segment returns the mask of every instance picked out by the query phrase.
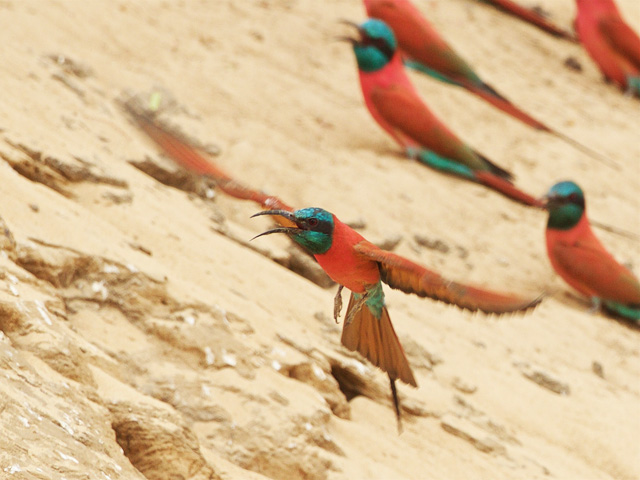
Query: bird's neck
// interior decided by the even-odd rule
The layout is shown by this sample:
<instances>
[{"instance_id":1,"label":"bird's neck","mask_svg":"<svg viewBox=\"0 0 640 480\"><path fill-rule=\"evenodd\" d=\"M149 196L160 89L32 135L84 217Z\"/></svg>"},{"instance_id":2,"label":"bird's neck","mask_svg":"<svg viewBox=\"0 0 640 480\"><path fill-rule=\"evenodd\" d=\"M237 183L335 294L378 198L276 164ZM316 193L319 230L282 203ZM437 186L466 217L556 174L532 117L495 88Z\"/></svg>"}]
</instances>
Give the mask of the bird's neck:
<instances>
[{"instance_id":1,"label":"bird's neck","mask_svg":"<svg viewBox=\"0 0 640 480\"><path fill-rule=\"evenodd\" d=\"M397 51L392 59L383 67L375 71L368 71L359 70L359 77L365 101L369 99L374 89L387 88L393 86L399 86L406 88L414 89L407 75L402 62L402 57Z\"/></svg>"},{"instance_id":2,"label":"bird's neck","mask_svg":"<svg viewBox=\"0 0 640 480\"><path fill-rule=\"evenodd\" d=\"M548 224L547 229L548 232L554 234L554 239L556 235L562 238L565 243L573 243L586 235L593 235L589 222L585 213L584 212L577 222L573 223L571 227L566 227L566 226L558 228Z\"/></svg>"},{"instance_id":3,"label":"bird's neck","mask_svg":"<svg viewBox=\"0 0 640 480\"><path fill-rule=\"evenodd\" d=\"M334 281L357 293L364 293L367 286L374 285L381 281L377 263L356 253L354 246L361 242L366 241L361 235L339 220L334 215L334 227L332 245L326 253L314 255L319 264Z\"/></svg>"},{"instance_id":4,"label":"bird's neck","mask_svg":"<svg viewBox=\"0 0 640 480\"><path fill-rule=\"evenodd\" d=\"M550 211L547 226L547 228L557 230L570 230L577 226L583 219L586 219L585 209L577 205L567 204Z\"/></svg>"}]
</instances>

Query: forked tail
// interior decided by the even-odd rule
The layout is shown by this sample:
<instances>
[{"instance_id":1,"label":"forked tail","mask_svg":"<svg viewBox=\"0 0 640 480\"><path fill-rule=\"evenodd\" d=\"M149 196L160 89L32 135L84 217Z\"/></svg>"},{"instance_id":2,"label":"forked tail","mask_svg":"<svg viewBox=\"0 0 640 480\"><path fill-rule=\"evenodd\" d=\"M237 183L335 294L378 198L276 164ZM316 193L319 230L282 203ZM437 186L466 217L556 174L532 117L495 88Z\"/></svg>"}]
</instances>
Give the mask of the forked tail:
<instances>
[{"instance_id":1,"label":"forked tail","mask_svg":"<svg viewBox=\"0 0 640 480\"><path fill-rule=\"evenodd\" d=\"M395 386L395 380L398 379L417 388L417 384L405 353L392 325L387 309L383 305L380 318L376 318L367 305L357 300L352 292L350 299L344 323L341 341L344 346L350 350L358 352L376 366L387 373L390 381L394 405L399 429L401 429L400 405ZM351 309L360 307L356 312Z\"/></svg>"}]
</instances>

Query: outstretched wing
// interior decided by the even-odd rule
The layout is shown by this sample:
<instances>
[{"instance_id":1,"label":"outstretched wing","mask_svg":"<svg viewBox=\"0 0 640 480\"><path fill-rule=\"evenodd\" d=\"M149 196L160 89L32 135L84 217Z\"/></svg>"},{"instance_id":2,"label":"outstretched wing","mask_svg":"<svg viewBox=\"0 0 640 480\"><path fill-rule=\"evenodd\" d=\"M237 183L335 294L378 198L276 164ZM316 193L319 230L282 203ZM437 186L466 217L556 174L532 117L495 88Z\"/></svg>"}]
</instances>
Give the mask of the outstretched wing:
<instances>
[{"instance_id":1,"label":"outstretched wing","mask_svg":"<svg viewBox=\"0 0 640 480\"><path fill-rule=\"evenodd\" d=\"M401 290L406 293L412 293L422 297L428 297L472 311L479 311L496 314L523 311L533 308L541 302L542 296L532 300L524 299L514 295L498 293L450 281L420 265L396 254L381 249L367 241L363 241L353 247L358 254L378 262L382 281L386 283L393 288Z\"/></svg>"},{"instance_id":2,"label":"outstretched wing","mask_svg":"<svg viewBox=\"0 0 640 480\"><path fill-rule=\"evenodd\" d=\"M609 16L600 20L598 25L600 30L612 48L631 63L638 69L640 69L640 38L636 32L630 27L618 16Z\"/></svg>"}]
</instances>

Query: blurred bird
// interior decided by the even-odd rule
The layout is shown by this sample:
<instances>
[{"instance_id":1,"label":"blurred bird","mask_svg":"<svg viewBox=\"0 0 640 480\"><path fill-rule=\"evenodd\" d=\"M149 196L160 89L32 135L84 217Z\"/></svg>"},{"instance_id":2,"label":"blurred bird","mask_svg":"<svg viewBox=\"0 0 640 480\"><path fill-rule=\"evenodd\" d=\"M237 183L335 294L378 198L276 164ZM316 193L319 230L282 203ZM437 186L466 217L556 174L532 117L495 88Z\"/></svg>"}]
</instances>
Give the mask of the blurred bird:
<instances>
[{"instance_id":1,"label":"blurred bird","mask_svg":"<svg viewBox=\"0 0 640 480\"><path fill-rule=\"evenodd\" d=\"M527 205L541 207L539 200L515 187L512 182L512 174L494 163L465 144L438 119L421 100L405 72L393 32L382 20L370 19L360 25L345 21L357 29L360 38L340 37L352 43L359 70L359 78L365 102L371 114L380 126L404 148L406 154L433 168L483 184L511 198Z\"/></svg>"},{"instance_id":2,"label":"blurred bird","mask_svg":"<svg viewBox=\"0 0 640 480\"><path fill-rule=\"evenodd\" d=\"M617 262L605 249L593 233L586 215L584 194L578 185L571 181L566 181L555 184L546 195L546 205L549 215L546 231L546 241L548 256L555 271L571 286L588 297L596 308L603 306L609 311L629 320L640 320L640 283L630 270Z\"/></svg>"},{"instance_id":3,"label":"blurred bird","mask_svg":"<svg viewBox=\"0 0 640 480\"><path fill-rule=\"evenodd\" d=\"M564 141L595 159L611 165L612 161L592 149L565 135L552 129L522 110L481 79L476 73L447 43L414 5L408 0L363 0L368 16L384 21L394 32L406 66L448 83L463 87L491 104L495 107L537 130L546 132Z\"/></svg>"},{"instance_id":4,"label":"blurred bird","mask_svg":"<svg viewBox=\"0 0 640 480\"><path fill-rule=\"evenodd\" d=\"M221 191L234 198L252 201L267 209L279 209L293 211L293 208L277 197L249 187L237 181L204 156L200 149L183 135L159 121L155 113L142 107L139 100L135 97L121 103L123 109L143 132L172 159L181 166L196 174L203 175L214 180ZM279 217L285 226L290 226L283 217Z\"/></svg>"},{"instance_id":5,"label":"blurred bird","mask_svg":"<svg viewBox=\"0 0 640 480\"><path fill-rule=\"evenodd\" d=\"M557 37L573 41L577 39L570 33L550 22L543 14L539 13L536 9L526 8L510 0L478 0L484 3L489 3L497 8L521 19Z\"/></svg>"},{"instance_id":6,"label":"blurred bird","mask_svg":"<svg viewBox=\"0 0 640 480\"><path fill-rule=\"evenodd\" d=\"M638 35L623 19L613 0L576 0L578 10L575 22L575 27L580 41L591 57L597 64L607 80L614 83L628 94L640 97L640 39Z\"/></svg>"},{"instance_id":7,"label":"blurred bird","mask_svg":"<svg viewBox=\"0 0 640 480\"><path fill-rule=\"evenodd\" d=\"M388 374L399 429L401 429L400 406L395 384L396 378L417 388L417 383L403 349L392 326L385 303L381 281L394 288L423 297L429 297L472 311L501 314L528 310L536 306L542 299L526 300L513 295L497 293L449 281L432 271L405 258L375 246L328 211L318 208L307 208L291 212L283 210L262 211L253 216L269 215L281 217L294 226L273 228L255 237L275 233L285 233L293 240L310 252L329 276L340 285L334 304L334 319L338 318L342 306L341 291L344 286L352 291L346 314L341 341L345 347L358 352Z\"/></svg>"}]
</instances>

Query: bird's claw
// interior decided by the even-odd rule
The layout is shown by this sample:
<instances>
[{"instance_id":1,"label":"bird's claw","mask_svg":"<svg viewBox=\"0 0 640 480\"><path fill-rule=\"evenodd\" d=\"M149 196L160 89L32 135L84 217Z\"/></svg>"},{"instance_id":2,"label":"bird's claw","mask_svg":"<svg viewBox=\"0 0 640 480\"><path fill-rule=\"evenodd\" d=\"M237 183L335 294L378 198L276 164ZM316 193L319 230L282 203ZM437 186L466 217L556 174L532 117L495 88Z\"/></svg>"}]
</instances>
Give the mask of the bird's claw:
<instances>
[{"instance_id":1,"label":"bird's claw","mask_svg":"<svg viewBox=\"0 0 640 480\"><path fill-rule=\"evenodd\" d=\"M410 159L415 160L418 158L420 152L419 148L408 146L410 147L406 147L405 152L406 156Z\"/></svg>"},{"instance_id":2,"label":"bird's claw","mask_svg":"<svg viewBox=\"0 0 640 480\"><path fill-rule=\"evenodd\" d=\"M364 305L368 298L368 292L364 294L360 297L348 312L345 321L345 326L350 324L353 318L359 311Z\"/></svg>"},{"instance_id":3,"label":"bird's claw","mask_svg":"<svg viewBox=\"0 0 640 480\"><path fill-rule=\"evenodd\" d=\"M588 313L592 315L598 314L600 312L602 305L602 301L600 298L596 297L591 297L591 306L588 310Z\"/></svg>"},{"instance_id":4,"label":"bird's claw","mask_svg":"<svg viewBox=\"0 0 640 480\"><path fill-rule=\"evenodd\" d=\"M337 323L339 323L338 319L340 315L342 307L342 298L341 294L343 288L345 288L341 285L339 285L336 295L334 298L334 319L337 325Z\"/></svg>"}]
</instances>

